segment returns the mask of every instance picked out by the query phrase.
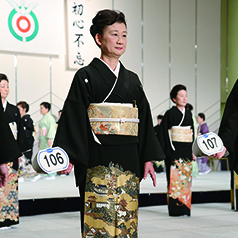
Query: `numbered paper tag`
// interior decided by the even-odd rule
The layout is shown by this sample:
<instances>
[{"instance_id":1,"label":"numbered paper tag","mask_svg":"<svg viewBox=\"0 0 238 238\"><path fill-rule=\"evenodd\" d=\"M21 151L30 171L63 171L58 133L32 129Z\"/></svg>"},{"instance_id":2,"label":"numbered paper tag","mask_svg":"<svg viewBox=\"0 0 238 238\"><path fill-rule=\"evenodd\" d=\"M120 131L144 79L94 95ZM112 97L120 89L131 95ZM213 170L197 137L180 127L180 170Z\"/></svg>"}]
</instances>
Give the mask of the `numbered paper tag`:
<instances>
[{"instance_id":1,"label":"numbered paper tag","mask_svg":"<svg viewBox=\"0 0 238 238\"><path fill-rule=\"evenodd\" d=\"M69 164L69 159L67 154L62 148L58 147L53 147L55 148L51 148L44 150L39 151L37 158L37 160L38 164L43 171L47 173L51 173L61 171L67 169Z\"/></svg>"},{"instance_id":2,"label":"numbered paper tag","mask_svg":"<svg viewBox=\"0 0 238 238\"><path fill-rule=\"evenodd\" d=\"M219 136L216 134L212 132L210 132L203 135L197 137L197 144L199 148L202 152L204 154L209 156L217 153L222 151L223 149L223 143Z\"/></svg>"}]
</instances>

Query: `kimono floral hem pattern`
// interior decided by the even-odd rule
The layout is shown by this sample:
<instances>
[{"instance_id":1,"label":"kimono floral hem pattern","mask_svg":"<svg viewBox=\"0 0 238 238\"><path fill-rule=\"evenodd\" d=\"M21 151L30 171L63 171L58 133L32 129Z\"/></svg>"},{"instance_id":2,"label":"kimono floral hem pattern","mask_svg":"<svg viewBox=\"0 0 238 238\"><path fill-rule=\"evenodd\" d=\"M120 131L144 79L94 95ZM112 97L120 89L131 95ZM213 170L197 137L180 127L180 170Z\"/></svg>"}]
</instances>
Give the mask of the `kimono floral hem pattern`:
<instances>
[{"instance_id":1,"label":"kimono floral hem pattern","mask_svg":"<svg viewBox=\"0 0 238 238\"><path fill-rule=\"evenodd\" d=\"M165 162L166 166L166 172L168 184L168 208L170 216L181 216L185 215L190 216L191 204L191 196L192 174L192 145L194 138L194 131L192 115L190 111L186 110L182 112L176 107L174 106L165 113L164 117L160 126L161 127L161 131L159 139L166 156ZM176 130L179 135L175 139L171 139L169 131L173 128L177 128ZM179 133L178 126L181 126L181 133Z\"/></svg>"}]
</instances>

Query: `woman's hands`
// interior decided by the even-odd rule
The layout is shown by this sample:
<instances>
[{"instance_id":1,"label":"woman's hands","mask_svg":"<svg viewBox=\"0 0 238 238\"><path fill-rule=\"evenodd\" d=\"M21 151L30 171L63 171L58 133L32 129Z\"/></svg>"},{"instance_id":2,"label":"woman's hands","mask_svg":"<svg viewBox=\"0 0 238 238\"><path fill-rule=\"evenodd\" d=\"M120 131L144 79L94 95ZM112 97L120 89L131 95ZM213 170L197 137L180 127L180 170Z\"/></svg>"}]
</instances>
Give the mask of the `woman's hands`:
<instances>
[{"instance_id":1,"label":"woman's hands","mask_svg":"<svg viewBox=\"0 0 238 238\"><path fill-rule=\"evenodd\" d=\"M153 186L156 187L156 177L152 162L150 161L149 161L145 163L144 168L144 175L143 179L145 180L147 177L148 173L149 173L151 177L153 182Z\"/></svg>"},{"instance_id":2,"label":"woman's hands","mask_svg":"<svg viewBox=\"0 0 238 238\"><path fill-rule=\"evenodd\" d=\"M0 188L5 187L8 177L8 169L6 164L0 164Z\"/></svg>"}]
</instances>

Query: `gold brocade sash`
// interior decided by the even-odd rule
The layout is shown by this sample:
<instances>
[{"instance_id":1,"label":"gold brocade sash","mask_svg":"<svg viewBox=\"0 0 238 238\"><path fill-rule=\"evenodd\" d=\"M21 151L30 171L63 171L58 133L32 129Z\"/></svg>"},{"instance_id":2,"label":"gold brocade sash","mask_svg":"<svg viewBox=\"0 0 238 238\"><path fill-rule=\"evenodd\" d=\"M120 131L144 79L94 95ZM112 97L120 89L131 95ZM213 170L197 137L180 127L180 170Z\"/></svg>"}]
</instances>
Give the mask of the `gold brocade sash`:
<instances>
[{"instance_id":1,"label":"gold brocade sash","mask_svg":"<svg viewBox=\"0 0 238 238\"><path fill-rule=\"evenodd\" d=\"M189 126L175 126L171 128L171 140L175 142L192 142L193 140L193 136L192 138L193 133L191 127Z\"/></svg>"},{"instance_id":2,"label":"gold brocade sash","mask_svg":"<svg viewBox=\"0 0 238 238\"><path fill-rule=\"evenodd\" d=\"M138 108L135 108L130 104L104 103L98 104L90 104L88 110L88 114L92 130L96 134L103 134L107 135L110 134L123 135L138 136L138 125L139 121L138 116Z\"/></svg>"}]
</instances>

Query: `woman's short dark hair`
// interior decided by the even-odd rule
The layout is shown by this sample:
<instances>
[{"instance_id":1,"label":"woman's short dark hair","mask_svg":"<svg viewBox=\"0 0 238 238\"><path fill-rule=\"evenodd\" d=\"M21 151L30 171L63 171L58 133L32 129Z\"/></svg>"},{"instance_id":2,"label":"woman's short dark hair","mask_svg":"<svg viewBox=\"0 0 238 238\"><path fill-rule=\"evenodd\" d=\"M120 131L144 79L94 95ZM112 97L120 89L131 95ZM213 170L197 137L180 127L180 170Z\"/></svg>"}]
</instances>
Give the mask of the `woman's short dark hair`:
<instances>
[{"instance_id":1,"label":"woman's short dark hair","mask_svg":"<svg viewBox=\"0 0 238 238\"><path fill-rule=\"evenodd\" d=\"M192 111L193 110L193 106L191 104L187 103L185 107L187 110Z\"/></svg>"},{"instance_id":2,"label":"woman's short dark hair","mask_svg":"<svg viewBox=\"0 0 238 238\"><path fill-rule=\"evenodd\" d=\"M164 116L160 114L157 116L157 119L161 119L162 120Z\"/></svg>"},{"instance_id":3,"label":"woman's short dark hair","mask_svg":"<svg viewBox=\"0 0 238 238\"><path fill-rule=\"evenodd\" d=\"M0 83L2 80L6 80L8 83L9 81L6 75L2 73L0 73Z\"/></svg>"},{"instance_id":4,"label":"woman's short dark hair","mask_svg":"<svg viewBox=\"0 0 238 238\"><path fill-rule=\"evenodd\" d=\"M177 94L180 90L184 90L187 91L186 86L179 84L177 85L175 85L170 92L170 98L172 101L173 102L174 102L173 99L176 98Z\"/></svg>"},{"instance_id":5,"label":"woman's short dark hair","mask_svg":"<svg viewBox=\"0 0 238 238\"><path fill-rule=\"evenodd\" d=\"M205 114L203 113L198 113L198 116L203 119L204 122L205 120Z\"/></svg>"},{"instance_id":6,"label":"woman's short dark hair","mask_svg":"<svg viewBox=\"0 0 238 238\"><path fill-rule=\"evenodd\" d=\"M26 109L26 114L29 110L29 104L28 103L24 101L21 101L17 103L17 106L19 106L23 108L24 109Z\"/></svg>"},{"instance_id":7,"label":"woman's short dark hair","mask_svg":"<svg viewBox=\"0 0 238 238\"><path fill-rule=\"evenodd\" d=\"M43 102L39 105L41 106L42 105L47 109L48 109L49 112L51 108L51 104L47 102Z\"/></svg>"},{"instance_id":8,"label":"woman's short dark hair","mask_svg":"<svg viewBox=\"0 0 238 238\"><path fill-rule=\"evenodd\" d=\"M120 23L124 23L127 28L126 20L125 22L125 14L119 11L106 9L98 12L97 12L96 16L92 19L92 24L90 28L90 32L94 40L99 47L100 47L97 43L95 39L96 34L98 34L103 37L104 30L106 26L112 25L117 22Z\"/></svg>"}]
</instances>

